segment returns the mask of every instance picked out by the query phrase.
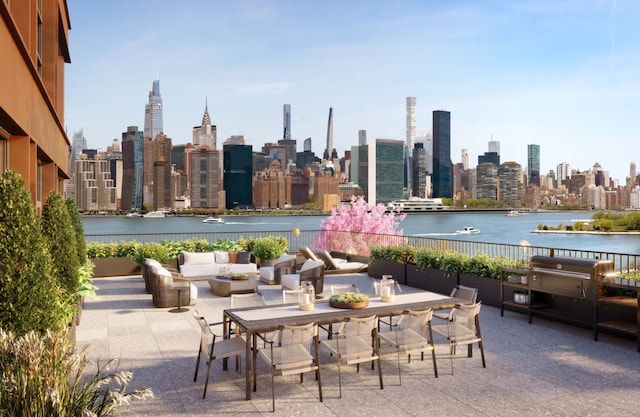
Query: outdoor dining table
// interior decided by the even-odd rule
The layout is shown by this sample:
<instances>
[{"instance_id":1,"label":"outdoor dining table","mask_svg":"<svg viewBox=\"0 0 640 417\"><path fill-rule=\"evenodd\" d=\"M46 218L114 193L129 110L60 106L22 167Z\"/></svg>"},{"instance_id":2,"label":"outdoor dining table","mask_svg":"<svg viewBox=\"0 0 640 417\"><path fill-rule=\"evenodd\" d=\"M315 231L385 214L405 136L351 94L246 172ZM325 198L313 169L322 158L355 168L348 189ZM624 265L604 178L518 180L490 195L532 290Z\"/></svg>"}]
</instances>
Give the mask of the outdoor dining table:
<instances>
[{"instance_id":1,"label":"outdoor dining table","mask_svg":"<svg viewBox=\"0 0 640 417\"><path fill-rule=\"evenodd\" d=\"M251 400L252 384L255 391L255 383L252 370L253 362L252 348L256 345L257 335L274 331L285 325L299 325L313 322L319 325L326 325L347 320L351 317L360 317L373 315L382 316L401 315L405 310L448 309L464 301L454 297L426 291L410 293L396 294L394 300L390 302L384 302L378 297L371 297L367 307L360 309L348 309L334 308L325 300L318 300L313 310L300 310L297 304L273 305L257 307L226 309L223 313L225 337L229 335L230 322L234 322L240 332L244 333L246 338L246 399Z\"/></svg>"}]
</instances>

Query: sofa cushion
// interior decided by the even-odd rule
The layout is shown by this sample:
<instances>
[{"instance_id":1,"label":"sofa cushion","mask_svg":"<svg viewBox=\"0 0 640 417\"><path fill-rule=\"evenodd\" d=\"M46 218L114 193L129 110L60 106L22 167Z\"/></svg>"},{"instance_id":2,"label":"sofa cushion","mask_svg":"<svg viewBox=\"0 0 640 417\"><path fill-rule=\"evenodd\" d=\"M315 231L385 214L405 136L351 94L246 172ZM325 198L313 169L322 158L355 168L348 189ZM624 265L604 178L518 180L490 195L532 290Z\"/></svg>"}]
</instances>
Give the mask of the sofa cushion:
<instances>
[{"instance_id":1,"label":"sofa cushion","mask_svg":"<svg viewBox=\"0 0 640 417\"><path fill-rule=\"evenodd\" d=\"M229 262L233 264L238 263L238 252L234 251L231 251L227 254L229 254Z\"/></svg>"},{"instance_id":2,"label":"sofa cushion","mask_svg":"<svg viewBox=\"0 0 640 417\"><path fill-rule=\"evenodd\" d=\"M249 264L251 259L251 256L250 252L245 251L242 251L238 252L238 258L237 263L240 264Z\"/></svg>"},{"instance_id":3,"label":"sofa cushion","mask_svg":"<svg viewBox=\"0 0 640 417\"><path fill-rule=\"evenodd\" d=\"M301 272L307 270L312 269L320 265L324 265L324 261L320 260L315 261L310 259L307 259L302 266L300 270Z\"/></svg>"},{"instance_id":4,"label":"sofa cushion","mask_svg":"<svg viewBox=\"0 0 640 417\"><path fill-rule=\"evenodd\" d=\"M215 262L217 263L226 264L230 263L230 259L229 254L227 251L214 251L215 258Z\"/></svg>"},{"instance_id":5,"label":"sofa cushion","mask_svg":"<svg viewBox=\"0 0 640 417\"><path fill-rule=\"evenodd\" d=\"M283 253L276 261L275 263L279 263L285 261L290 261L296 259L296 255L292 254Z\"/></svg>"},{"instance_id":6,"label":"sofa cushion","mask_svg":"<svg viewBox=\"0 0 640 417\"><path fill-rule=\"evenodd\" d=\"M215 263L215 256L213 252L183 252L184 261L183 265L199 265L204 264Z\"/></svg>"},{"instance_id":7,"label":"sofa cushion","mask_svg":"<svg viewBox=\"0 0 640 417\"><path fill-rule=\"evenodd\" d=\"M165 268L161 266L153 266L152 269L153 273L159 276L168 278L172 279L172 276L170 272Z\"/></svg>"}]
</instances>

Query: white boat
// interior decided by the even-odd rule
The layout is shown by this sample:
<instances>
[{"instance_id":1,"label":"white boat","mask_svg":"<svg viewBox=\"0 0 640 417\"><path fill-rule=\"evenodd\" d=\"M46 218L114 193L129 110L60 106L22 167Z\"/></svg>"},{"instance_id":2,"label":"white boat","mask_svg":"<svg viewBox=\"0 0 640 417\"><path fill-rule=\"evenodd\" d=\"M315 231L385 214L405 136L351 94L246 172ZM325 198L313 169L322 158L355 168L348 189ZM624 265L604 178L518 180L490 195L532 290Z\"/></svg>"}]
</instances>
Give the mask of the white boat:
<instances>
[{"instance_id":1,"label":"white boat","mask_svg":"<svg viewBox=\"0 0 640 417\"><path fill-rule=\"evenodd\" d=\"M519 216L523 214L516 210L510 210L506 215L506 216L513 217Z\"/></svg>"},{"instance_id":2,"label":"white boat","mask_svg":"<svg viewBox=\"0 0 640 417\"><path fill-rule=\"evenodd\" d=\"M131 212L126 215L128 217L142 217L142 215L140 213L136 212Z\"/></svg>"},{"instance_id":3,"label":"white boat","mask_svg":"<svg viewBox=\"0 0 640 417\"><path fill-rule=\"evenodd\" d=\"M144 218L164 218L166 215L166 213L162 211L150 211L152 212L148 212L143 215Z\"/></svg>"},{"instance_id":4,"label":"white boat","mask_svg":"<svg viewBox=\"0 0 640 417\"><path fill-rule=\"evenodd\" d=\"M391 201L387 206L387 210L389 211L393 210L403 212L423 212L443 210L447 210L449 206L444 206L441 198L431 198L425 199L416 197L412 197L409 199L399 199Z\"/></svg>"},{"instance_id":5,"label":"white boat","mask_svg":"<svg viewBox=\"0 0 640 417\"><path fill-rule=\"evenodd\" d=\"M459 234L475 234L480 233L480 230L470 226L466 226L468 227L465 227L461 230L460 230L455 231Z\"/></svg>"},{"instance_id":6,"label":"white boat","mask_svg":"<svg viewBox=\"0 0 640 417\"><path fill-rule=\"evenodd\" d=\"M224 223L224 221L222 218L214 217L208 217L201 222L206 223L215 223L213 224L220 223Z\"/></svg>"}]
</instances>

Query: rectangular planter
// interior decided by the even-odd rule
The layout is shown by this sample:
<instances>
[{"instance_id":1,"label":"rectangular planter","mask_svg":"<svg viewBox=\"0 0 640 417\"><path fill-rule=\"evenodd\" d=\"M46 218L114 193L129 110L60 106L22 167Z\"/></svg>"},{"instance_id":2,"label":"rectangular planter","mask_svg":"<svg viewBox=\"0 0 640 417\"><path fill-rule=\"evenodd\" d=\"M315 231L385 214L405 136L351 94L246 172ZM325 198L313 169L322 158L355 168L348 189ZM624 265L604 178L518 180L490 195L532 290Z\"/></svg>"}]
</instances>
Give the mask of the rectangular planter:
<instances>
[{"instance_id":1,"label":"rectangular planter","mask_svg":"<svg viewBox=\"0 0 640 417\"><path fill-rule=\"evenodd\" d=\"M449 295L454 287L458 284L457 274L445 273L447 272L437 269L433 269L429 268L420 272L414 264L406 264L406 284L412 287L443 294Z\"/></svg>"},{"instance_id":2,"label":"rectangular planter","mask_svg":"<svg viewBox=\"0 0 640 417\"><path fill-rule=\"evenodd\" d=\"M92 277L99 277L122 276L140 274L140 267L127 257L113 257L111 258L91 258L91 261L95 266Z\"/></svg>"},{"instance_id":3,"label":"rectangular planter","mask_svg":"<svg viewBox=\"0 0 640 417\"><path fill-rule=\"evenodd\" d=\"M383 275L391 275L394 280L403 285L406 285L406 264L402 263L388 261L386 260L374 259L369 261L368 268L368 275L376 278L381 279Z\"/></svg>"},{"instance_id":4,"label":"rectangular planter","mask_svg":"<svg viewBox=\"0 0 640 417\"><path fill-rule=\"evenodd\" d=\"M459 284L462 285L478 289L478 300L487 305L497 307L501 307L500 293L501 281L497 279L487 278L469 274L460 273L458 276Z\"/></svg>"}]
</instances>

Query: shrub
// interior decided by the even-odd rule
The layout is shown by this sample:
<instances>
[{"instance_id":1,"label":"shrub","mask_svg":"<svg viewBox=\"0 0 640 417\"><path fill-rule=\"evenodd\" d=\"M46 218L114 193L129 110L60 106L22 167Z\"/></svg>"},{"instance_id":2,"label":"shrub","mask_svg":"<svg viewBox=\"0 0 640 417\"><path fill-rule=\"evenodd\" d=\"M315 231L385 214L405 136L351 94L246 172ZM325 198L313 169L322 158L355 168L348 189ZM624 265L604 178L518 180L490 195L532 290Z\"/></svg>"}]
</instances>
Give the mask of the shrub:
<instances>
[{"instance_id":1,"label":"shrub","mask_svg":"<svg viewBox=\"0 0 640 417\"><path fill-rule=\"evenodd\" d=\"M47 242L42 233L41 224L35 216L31 198L20 175L8 169L0 180L0 255L0 327L17 335L22 335L32 330L43 330L48 329L59 330L62 326L59 307L60 295Z\"/></svg>"},{"instance_id":2,"label":"shrub","mask_svg":"<svg viewBox=\"0 0 640 417\"><path fill-rule=\"evenodd\" d=\"M75 233L76 243L76 247L78 255L78 261L82 266L87 260L86 241L84 231L84 227L77 208L75 201L68 197L65 201L68 213Z\"/></svg>"},{"instance_id":3,"label":"shrub","mask_svg":"<svg viewBox=\"0 0 640 417\"><path fill-rule=\"evenodd\" d=\"M388 246L375 246L371 247L369 257L372 259L378 259L385 260L393 262L416 264L416 250L413 246L407 245L390 245Z\"/></svg>"},{"instance_id":4,"label":"shrub","mask_svg":"<svg viewBox=\"0 0 640 417\"><path fill-rule=\"evenodd\" d=\"M47 199L43 208L42 221L43 232L49 243L49 248L57 275L58 281L58 285L64 290L69 302L75 302L74 298L79 288L79 270L81 265L78 258L77 242L73 225L64 199L58 191L52 191Z\"/></svg>"},{"instance_id":5,"label":"shrub","mask_svg":"<svg viewBox=\"0 0 640 417\"><path fill-rule=\"evenodd\" d=\"M270 236L266 237L256 238L252 251L255 257L261 259L273 259L277 258L287 250L288 246L288 240L281 236L277 237Z\"/></svg>"},{"instance_id":6,"label":"shrub","mask_svg":"<svg viewBox=\"0 0 640 417\"><path fill-rule=\"evenodd\" d=\"M0 352L3 383L0 392L0 415L15 416L114 416L117 408L128 403L132 398L149 398L154 396L149 388L127 392L127 387L132 377L131 373L116 370L106 373L111 361L94 373L89 373L87 367L88 362L84 351L75 355L73 346L65 332L56 333L48 331L41 336L32 331L21 337L16 337L11 333L0 329Z\"/></svg>"},{"instance_id":7,"label":"shrub","mask_svg":"<svg viewBox=\"0 0 640 417\"><path fill-rule=\"evenodd\" d=\"M150 242L138 246L137 249L132 258L133 262L140 266L143 264L145 259L149 258L154 259L161 263L166 263L176 255L172 256L169 246L165 244L159 243Z\"/></svg>"}]
</instances>

